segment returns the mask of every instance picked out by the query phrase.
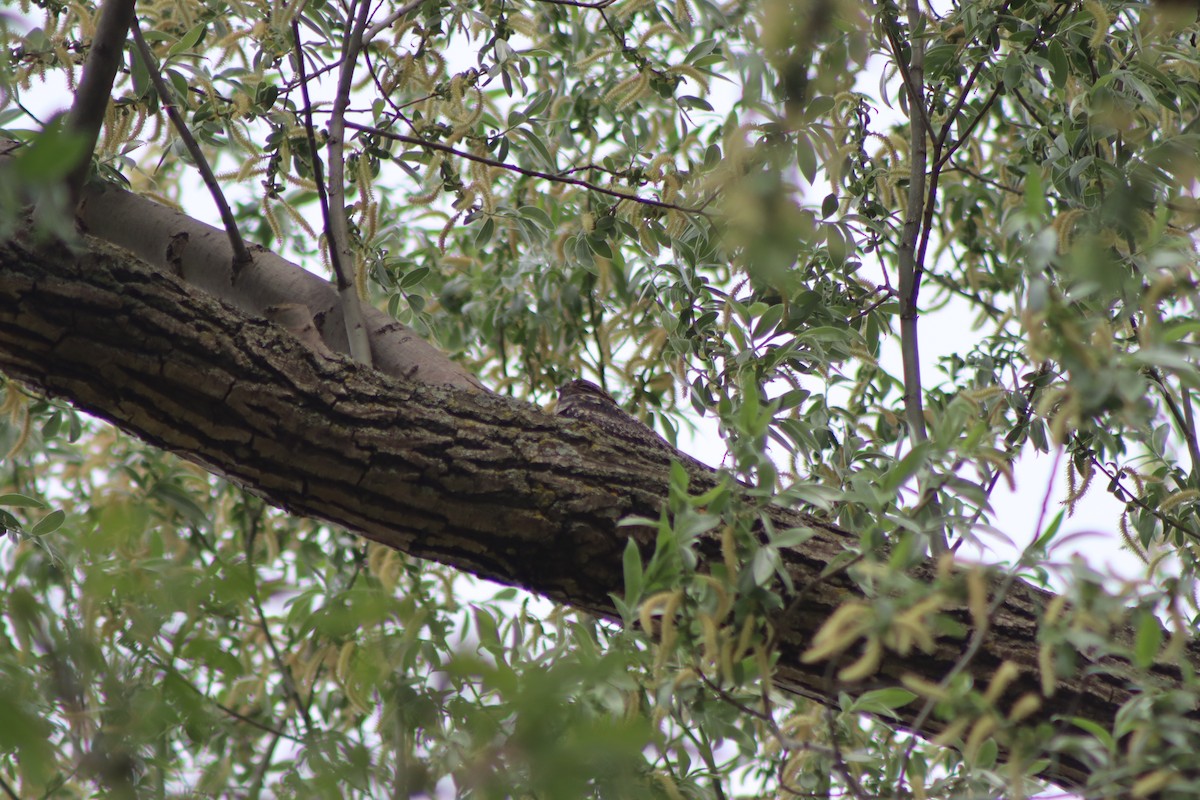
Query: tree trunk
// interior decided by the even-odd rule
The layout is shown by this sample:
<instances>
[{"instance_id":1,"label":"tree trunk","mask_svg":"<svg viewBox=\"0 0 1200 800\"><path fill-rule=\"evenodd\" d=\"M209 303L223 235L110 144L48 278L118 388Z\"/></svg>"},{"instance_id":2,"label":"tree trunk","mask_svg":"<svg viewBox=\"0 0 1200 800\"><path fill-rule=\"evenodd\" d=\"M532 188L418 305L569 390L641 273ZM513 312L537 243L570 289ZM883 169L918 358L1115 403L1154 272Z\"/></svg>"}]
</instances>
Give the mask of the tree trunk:
<instances>
[{"instance_id":1,"label":"tree trunk","mask_svg":"<svg viewBox=\"0 0 1200 800\"><path fill-rule=\"evenodd\" d=\"M322 518L417 557L434 559L488 579L518 586L609 618L617 617L609 594L622 592L622 552L631 534L648 550L654 534L617 524L630 515L657 518L666 497L671 451L615 437L592 425L549 415L527 404L466 388L442 387L392 377L339 356L322 355L267 320L249 317L167 272L152 270L121 249L89 239L87 252L47 254L13 242L0 244L0 369L234 481L291 512ZM779 632L777 684L825 702L914 676L937 684L961 659L967 640L943 635L932 653L887 654L878 672L865 683L840 686L829 663L805 664L801 657L825 619L844 602L864 595L844 569L823 575L830 563L858 545L857 538L787 508L770 508L776 527L813 527L817 535L783 555L798 593L789 609L774 622ZM980 687L1005 659L1021 669L998 706L1032 692L1042 701L1038 717L1056 725L1077 715L1111 729L1117 709L1135 693L1126 663L1095 658L1071 675L1059 675L1050 697L1044 696L1038 663L1037 622L1051 595L1017 582L967 669ZM1042 772L1049 779L1073 786L1086 778L1085 764L1065 757ZM972 618L961 599L949 599L942 609L969 630ZM715 485L717 475L692 464L692 483L699 488ZM1165 663L1154 670L1164 687L1179 682L1179 669ZM920 700L896 711L903 726L917 725ZM716 539L703 539L702 558L721 559ZM924 564L909 573L916 580L933 581L935 567ZM936 734L944 724L933 719L920 724L921 734Z\"/></svg>"}]
</instances>

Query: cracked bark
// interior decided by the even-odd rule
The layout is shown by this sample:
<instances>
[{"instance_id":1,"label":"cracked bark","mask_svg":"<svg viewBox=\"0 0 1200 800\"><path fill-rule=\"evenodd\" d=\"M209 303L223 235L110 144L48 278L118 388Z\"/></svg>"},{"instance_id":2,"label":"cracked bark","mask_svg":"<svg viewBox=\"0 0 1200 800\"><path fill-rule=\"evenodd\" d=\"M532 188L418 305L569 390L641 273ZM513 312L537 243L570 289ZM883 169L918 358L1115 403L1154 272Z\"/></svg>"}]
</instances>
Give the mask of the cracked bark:
<instances>
[{"instance_id":1,"label":"cracked bark","mask_svg":"<svg viewBox=\"0 0 1200 800\"><path fill-rule=\"evenodd\" d=\"M616 614L608 594L621 591L621 557L627 535L649 545L652 533L616 526L630 514L656 518L665 499L671 453L469 387L440 387L404 380L311 349L273 323L246 315L168 273L153 270L121 249L90 239L85 253L36 253L15 242L0 243L0 369L255 491L278 507L335 523L418 557L435 559L488 579L519 586L611 619ZM962 655L965 639L943 637L933 653L890 654L873 680L847 688L831 681L829 664L804 664L799 657L831 611L862 592L844 573L821 579L825 567L857 540L783 507L769 511L778 527L816 526L818 535L783 556L803 599L779 619L779 685L819 701L898 683L906 673L937 683ZM969 670L979 685L1006 659L1022 669L1000 706L1028 692L1039 694L1036 623L1051 595L1018 582ZM1078 715L1110 728L1118 709L1135 691L1129 665L1111 659L1086 662L1076 675L1064 675L1037 715L1049 723ZM1086 763L1064 756L1044 769L1044 778L1075 786L1087 777ZM1151 673L1162 687L1179 683L1179 668L1161 663ZM693 485L712 486L716 474L692 463ZM920 703L898 710L901 725L914 723ZM962 604L948 610L969 631L971 618ZM701 554L720 560L719 543L705 539ZM932 565L911 571L916 580L933 580ZM921 732L935 735L943 724L932 720Z\"/></svg>"}]
</instances>

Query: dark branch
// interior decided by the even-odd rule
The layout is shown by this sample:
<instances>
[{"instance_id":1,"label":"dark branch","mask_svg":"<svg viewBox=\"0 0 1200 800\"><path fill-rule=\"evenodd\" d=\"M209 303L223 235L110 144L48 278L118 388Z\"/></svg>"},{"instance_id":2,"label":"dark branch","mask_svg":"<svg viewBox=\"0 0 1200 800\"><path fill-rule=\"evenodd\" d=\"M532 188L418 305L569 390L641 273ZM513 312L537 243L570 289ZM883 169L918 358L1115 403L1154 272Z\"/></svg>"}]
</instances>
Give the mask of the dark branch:
<instances>
[{"instance_id":1,"label":"dark branch","mask_svg":"<svg viewBox=\"0 0 1200 800\"><path fill-rule=\"evenodd\" d=\"M709 217L708 213L699 208L691 208L613 190L581 180L524 168L453 148L444 144L347 121L345 127L451 155L528 176L565 184L579 186L598 193L640 204Z\"/></svg>"},{"instance_id":2,"label":"dark branch","mask_svg":"<svg viewBox=\"0 0 1200 800\"><path fill-rule=\"evenodd\" d=\"M135 17L135 0L105 0L84 68L80 84L68 117L68 128L84 137L87 145L67 179L72 208L77 203L88 172L110 98L116 74L121 64L125 39Z\"/></svg>"},{"instance_id":3,"label":"dark branch","mask_svg":"<svg viewBox=\"0 0 1200 800\"><path fill-rule=\"evenodd\" d=\"M171 91L162 77L160 68L141 32L139 24L132 25L133 38L163 107L174 128L187 149L217 208L234 254L235 270L251 263L252 257L240 233L236 221L217 180L202 150L179 112Z\"/></svg>"}]
</instances>

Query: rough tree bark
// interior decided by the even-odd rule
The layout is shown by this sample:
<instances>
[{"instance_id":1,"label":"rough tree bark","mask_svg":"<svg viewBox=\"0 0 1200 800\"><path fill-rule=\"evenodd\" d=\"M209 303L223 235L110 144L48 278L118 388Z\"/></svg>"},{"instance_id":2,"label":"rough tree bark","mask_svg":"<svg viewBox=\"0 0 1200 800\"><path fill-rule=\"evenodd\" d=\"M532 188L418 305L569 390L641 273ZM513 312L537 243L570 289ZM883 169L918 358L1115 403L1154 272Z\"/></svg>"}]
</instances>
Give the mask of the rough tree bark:
<instances>
[{"instance_id":1,"label":"rough tree bark","mask_svg":"<svg viewBox=\"0 0 1200 800\"><path fill-rule=\"evenodd\" d=\"M0 243L0 369L114 423L135 435L240 483L282 508L330 521L418 557L435 559L489 579L518 586L612 619L616 613L608 594L622 591L621 555L628 535L648 544L651 533L617 526L629 514L656 518L667 494L670 452L617 439L586 423L561 419L519 402L466 388L440 387L402 379L311 349L274 324L246 315L167 272L152 269L125 251L89 238L85 252L39 252L15 242ZM937 683L962 656L965 639L942 638L933 653L890 654L868 683L838 686L829 664L805 664L800 656L831 611L863 591L841 570L823 577L827 565L855 542L852 536L779 506L769 511L779 527L816 527L817 536L784 556L800 596L779 620L779 685L821 700L897 683L906 674ZM1136 692L1125 663L1094 659L1077 674L1060 676L1052 696L1042 697L1037 658L1037 624L1050 595L1017 582L969 668L981 685L1004 659L1021 667L1002 704L1030 692L1041 696L1040 717L1051 723L1078 715L1110 728L1118 708ZM1042 776L1068 786L1086 778L1086 763L1065 757L1047 766ZM1163 687L1179 681L1178 667L1162 663L1153 673ZM950 600L946 610L970 630L971 617L962 602ZM915 725L920 702L898 710L901 725ZM693 466L693 483L703 489L718 478ZM705 539L702 554L719 560L719 544ZM933 580L933 565L913 569L914 579ZM935 735L942 724L931 719L920 730Z\"/></svg>"}]
</instances>

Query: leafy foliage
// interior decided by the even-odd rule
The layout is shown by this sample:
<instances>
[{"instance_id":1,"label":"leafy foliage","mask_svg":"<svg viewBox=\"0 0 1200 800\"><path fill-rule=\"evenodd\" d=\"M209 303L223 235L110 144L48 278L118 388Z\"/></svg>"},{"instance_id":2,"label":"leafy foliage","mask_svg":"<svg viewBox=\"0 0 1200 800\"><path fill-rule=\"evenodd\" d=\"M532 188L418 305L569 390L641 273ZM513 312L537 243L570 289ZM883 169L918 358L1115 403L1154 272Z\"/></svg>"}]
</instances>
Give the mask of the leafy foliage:
<instances>
[{"instance_id":1,"label":"leafy foliage","mask_svg":"<svg viewBox=\"0 0 1200 800\"><path fill-rule=\"evenodd\" d=\"M965 0L922 10L852 0L417 2L407 10L375 6L360 26L361 1L139 3L140 24L159 64L130 54L109 108L96 162L99 176L186 206L193 202L190 158L168 126L149 71L160 68L250 238L318 266L327 257L309 132L324 144L345 41L357 30L365 42L355 65L344 160L351 245L360 292L464 361L494 389L541 402L567 377L594 377L672 438L700 414L720 423L731 473L754 487L746 502L723 486L695 498L678 470L651 557L628 550L622 629L275 512L239 490L8 382L0 521L9 532L0 641L0 765L21 796L349 796L726 797L735 792L940 796L1032 792L1046 760L1069 754L1093 769L1087 792L1195 793L1195 680L1163 693L1149 676L1156 660L1175 658L1195 621L1200 449L1194 423L1197 179L1200 72L1195 19L1120 0ZM1027 723L1040 699L1005 697L1012 675L1000 664L990 687L952 671L941 684L864 687L889 653L932 648L932 635L963 632L941 609L946 596L969 597L974 624L986 626L996 603L978 570L921 586L905 575L939 540L974 542L995 518L990 495L1024 451L1062 452L1073 506L1098 478L1127 509L1112 525L1147 563L1147 582L1113 592L1082 564L1061 575L1070 604L1046 609L1038 655L1045 695L1085 652L1126 658L1142 693L1112 731L1086 719ZM0 128L33 147L2 169L0 231L62 178L53 154L76 146L28 104L54 82L74 88L95 27L93 3L27 2L3 23ZM844 605L810 646L813 660L832 658L830 709L775 691L770 615L789 601L779 555L811 532L766 530L756 501L797 504L858 533L861 546L840 564L876 602ZM1047 516L1005 576L1048 580L1062 516ZM958 331L934 379L906 325L918 312ZM920 703L945 732L929 744L887 727L891 710ZM696 536L719 533L722 561L697 574ZM1131 618L1137 639L1122 643L1111 632Z\"/></svg>"}]
</instances>

